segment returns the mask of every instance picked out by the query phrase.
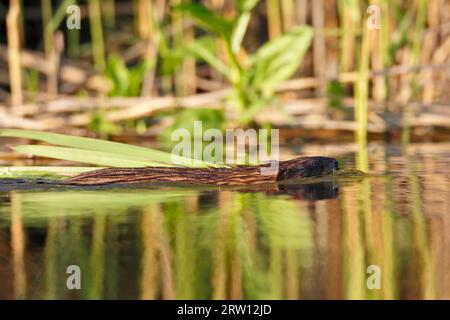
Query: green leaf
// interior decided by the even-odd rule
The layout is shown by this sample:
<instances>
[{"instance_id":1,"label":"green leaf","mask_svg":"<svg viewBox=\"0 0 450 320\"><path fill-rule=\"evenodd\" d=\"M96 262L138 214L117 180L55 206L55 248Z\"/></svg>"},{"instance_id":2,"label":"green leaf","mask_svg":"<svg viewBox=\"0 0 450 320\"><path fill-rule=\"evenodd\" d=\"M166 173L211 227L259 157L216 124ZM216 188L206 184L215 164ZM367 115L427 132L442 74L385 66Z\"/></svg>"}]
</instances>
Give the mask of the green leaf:
<instances>
[{"instance_id":1,"label":"green leaf","mask_svg":"<svg viewBox=\"0 0 450 320\"><path fill-rule=\"evenodd\" d=\"M238 10L241 12L250 11L257 5L260 0L238 0L237 3Z\"/></svg>"},{"instance_id":2,"label":"green leaf","mask_svg":"<svg viewBox=\"0 0 450 320\"><path fill-rule=\"evenodd\" d=\"M129 72L129 84L127 94L127 96L141 96L142 85L145 78L147 74L150 70L154 68L155 64L155 59L145 60L133 67Z\"/></svg>"},{"instance_id":3,"label":"green leaf","mask_svg":"<svg viewBox=\"0 0 450 320\"><path fill-rule=\"evenodd\" d=\"M195 23L205 29L222 36L223 37L228 37L231 32L232 27L232 23L217 14L203 5L196 3L186 3L174 7L174 9L189 16Z\"/></svg>"},{"instance_id":4,"label":"green leaf","mask_svg":"<svg viewBox=\"0 0 450 320\"><path fill-rule=\"evenodd\" d=\"M265 93L270 95L281 82L291 77L297 70L312 40L313 32L312 28L305 26L300 26L293 29L289 32L263 45L251 59L249 72L246 75L246 82L250 85L262 89Z\"/></svg>"},{"instance_id":5,"label":"green leaf","mask_svg":"<svg viewBox=\"0 0 450 320\"><path fill-rule=\"evenodd\" d=\"M238 53L239 51L244 37L250 20L251 15L251 11L254 7L260 0L241 0L237 2L238 9L240 13L235 21L231 37L231 47L233 53Z\"/></svg>"},{"instance_id":6,"label":"green leaf","mask_svg":"<svg viewBox=\"0 0 450 320\"><path fill-rule=\"evenodd\" d=\"M229 79L231 76L227 67L220 59L218 59L215 53L215 45L216 41L213 37L209 37L205 36L198 39L185 46L184 49L185 53L191 55L197 59L203 60L207 63L212 67L221 73Z\"/></svg>"},{"instance_id":7,"label":"green leaf","mask_svg":"<svg viewBox=\"0 0 450 320\"><path fill-rule=\"evenodd\" d=\"M241 45L245 35L251 15L250 12L245 12L240 15L237 19L231 36L231 48L233 53L238 53L241 47Z\"/></svg>"},{"instance_id":8,"label":"green leaf","mask_svg":"<svg viewBox=\"0 0 450 320\"><path fill-rule=\"evenodd\" d=\"M96 139L72 136L60 134L37 131L12 129L0 129L0 137L14 137L31 139L46 142L52 144L78 149L102 152L133 158L138 158L144 161L163 163L170 165L175 161L178 163L185 163L192 167L207 167L212 164L198 160L194 160L158 150L120 143Z\"/></svg>"},{"instance_id":9,"label":"green leaf","mask_svg":"<svg viewBox=\"0 0 450 320\"><path fill-rule=\"evenodd\" d=\"M112 96L125 96L127 91L130 84L129 70L127 68L122 58L117 55L113 54L108 57L106 66L105 73L107 77L113 84L113 88L109 94Z\"/></svg>"},{"instance_id":10,"label":"green leaf","mask_svg":"<svg viewBox=\"0 0 450 320\"><path fill-rule=\"evenodd\" d=\"M148 161L124 155L120 155L104 152L63 147L38 145L24 145L12 147L15 151L34 155L71 161L111 167L135 167L168 166L172 166L170 165Z\"/></svg>"}]
</instances>

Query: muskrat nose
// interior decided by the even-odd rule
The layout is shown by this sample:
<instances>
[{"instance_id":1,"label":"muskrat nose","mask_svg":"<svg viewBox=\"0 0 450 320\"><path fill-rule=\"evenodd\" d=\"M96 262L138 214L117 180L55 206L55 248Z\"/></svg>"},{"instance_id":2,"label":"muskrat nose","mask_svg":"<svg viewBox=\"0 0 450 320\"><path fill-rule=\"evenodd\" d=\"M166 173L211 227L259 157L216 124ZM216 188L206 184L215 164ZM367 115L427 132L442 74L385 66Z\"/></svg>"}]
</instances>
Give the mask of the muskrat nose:
<instances>
[{"instance_id":1,"label":"muskrat nose","mask_svg":"<svg viewBox=\"0 0 450 320\"><path fill-rule=\"evenodd\" d=\"M334 160L333 163L333 171L339 170L339 162L336 160Z\"/></svg>"}]
</instances>

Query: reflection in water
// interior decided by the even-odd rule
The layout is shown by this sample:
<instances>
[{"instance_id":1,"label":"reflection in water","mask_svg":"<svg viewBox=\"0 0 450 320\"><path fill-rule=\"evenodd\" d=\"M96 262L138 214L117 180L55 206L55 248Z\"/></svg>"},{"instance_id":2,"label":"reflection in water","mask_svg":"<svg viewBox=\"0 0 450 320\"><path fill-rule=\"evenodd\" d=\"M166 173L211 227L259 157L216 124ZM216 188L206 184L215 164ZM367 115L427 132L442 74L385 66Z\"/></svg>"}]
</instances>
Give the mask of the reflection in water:
<instances>
[{"instance_id":1,"label":"reflection in water","mask_svg":"<svg viewBox=\"0 0 450 320\"><path fill-rule=\"evenodd\" d=\"M278 187L280 191L279 194L287 194L298 200L310 200L312 201L337 198L339 190L338 181L327 181L325 182L315 183L300 185L279 185Z\"/></svg>"},{"instance_id":2,"label":"reflection in water","mask_svg":"<svg viewBox=\"0 0 450 320\"><path fill-rule=\"evenodd\" d=\"M264 189L243 190L223 188L196 189L190 188L118 188L62 189L44 185L38 189L27 187L14 191L4 183L0 192L0 298L67 298L82 299L117 298L168 299L179 298L190 299L205 298L228 299L252 298L256 299L353 298L375 299L414 298L450 298L450 279L447 271L450 264L449 171L448 152L426 148L414 150L408 158L403 157L400 148L373 148L370 153L370 170L383 175L310 184L281 185ZM74 264L80 266L82 273L82 290L68 290L66 267ZM368 269L373 264L381 270L381 288L372 290L367 287Z\"/></svg>"}]
</instances>

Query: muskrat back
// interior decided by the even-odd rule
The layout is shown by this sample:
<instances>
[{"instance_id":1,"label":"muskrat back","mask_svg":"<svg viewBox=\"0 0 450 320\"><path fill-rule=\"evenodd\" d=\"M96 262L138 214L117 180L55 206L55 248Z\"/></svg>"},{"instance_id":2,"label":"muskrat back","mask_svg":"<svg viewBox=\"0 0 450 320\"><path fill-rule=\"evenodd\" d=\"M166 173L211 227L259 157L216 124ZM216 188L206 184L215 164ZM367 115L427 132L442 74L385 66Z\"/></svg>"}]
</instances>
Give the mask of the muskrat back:
<instances>
[{"instance_id":1,"label":"muskrat back","mask_svg":"<svg viewBox=\"0 0 450 320\"><path fill-rule=\"evenodd\" d=\"M155 182L174 182L184 184L229 185L246 185L272 183L279 181L317 176L331 173L338 169L338 163L336 159L325 157L302 157L286 161L282 161L278 162L278 169L274 170L263 170L268 168L271 164L266 164L255 166L237 166L229 168L200 168L166 167L124 168L107 168L86 172L64 181L65 184L80 185L126 184L139 184Z\"/></svg>"}]
</instances>

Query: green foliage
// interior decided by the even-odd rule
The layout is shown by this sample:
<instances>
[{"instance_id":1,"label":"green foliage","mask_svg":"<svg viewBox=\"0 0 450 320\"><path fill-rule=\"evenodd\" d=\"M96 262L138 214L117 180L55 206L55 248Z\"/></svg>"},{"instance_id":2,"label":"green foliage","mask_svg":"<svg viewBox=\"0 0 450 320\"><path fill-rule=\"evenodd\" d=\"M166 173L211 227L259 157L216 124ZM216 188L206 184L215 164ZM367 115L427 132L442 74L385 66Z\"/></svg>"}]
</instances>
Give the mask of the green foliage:
<instances>
[{"instance_id":1,"label":"green foliage","mask_svg":"<svg viewBox=\"0 0 450 320\"><path fill-rule=\"evenodd\" d=\"M105 73L107 77L112 83L112 88L109 94L112 96L140 96L143 81L147 72L153 68L155 64L153 60L144 60L132 67L128 68L122 58L115 54L113 54L108 57Z\"/></svg>"},{"instance_id":2,"label":"green foliage","mask_svg":"<svg viewBox=\"0 0 450 320\"><path fill-rule=\"evenodd\" d=\"M313 32L311 28L306 26L298 26L287 33L265 44L252 56L243 62L238 55L242 48L242 43L251 15L251 11L258 2L257 0L237 1L238 15L231 21L221 17L211 10L200 4L184 4L174 8L187 15L199 26L213 33L215 37L203 37L183 47L184 52L190 54L197 59L204 61L224 75L233 87L229 98L239 114L238 120L241 124L245 124L252 120L255 113L272 99L277 86L283 81L291 77L298 68L306 51L311 43ZM222 41L228 55L227 61L223 62L215 55L213 47L219 38Z\"/></svg>"},{"instance_id":3,"label":"green foliage","mask_svg":"<svg viewBox=\"0 0 450 320\"><path fill-rule=\"evenodd\" d=\"M117 167L137 167L160 166L170 166L163 163L152 162L141 158L128 155L123 155L97 151L63 147L38 145L24 145L13 147L14 150L20 153L32 154L38 156L60 159L84 163L88 163L102 166Z\"/></svg>"},{"instance_id":4,"label":"green foliage","mask_svg":"<svg viewBox=\"0 0 450 320\"><path fill-rule=\"evenodd\" d=\"M209 36L204 36L199 38L195 41L189 44L182 48L183 53L191 56L197 59L205 62L222 74L229 80L231 80L231 76L229 68L217 57L216 52L216 38Z\"/></svg>"},{"instance_id":5,"label":"green foliage","mask_svg":"<svg viewBox=\"0 0 450 320\"><path fill-rule=\"evenodd\" d=\"M39 73L35 70L24 70L23 73L24 77L24 81L26 85L27 90L33 98L39 91Z\"/></svg>"},{"instance_id":6,"label":"green foliage","mask_svg":"<svg viewBox=\"0 0 450 320\"><path fill-rule=\"evenodd\" d=\"M180 112L177 116L173 124L165 130L162 136L163 139L170 144L174 143L171 139L171 134L174 130L182 128L188 130L193 138L194 136L194 121L202 121L202 128L203 132L209 129L215 128L220 130L223 129L224 117L224 113L220 110L204 109L187 109Z\"/></svg>"},{"instance_id":7,"label":"green foliage","mask_svg":"<svg viewBox=\"0 0 450 320\"><path fill-rule=\"evenodd\" d=\"M225 38L229 37L233 26L232 22L227 20L201 4L197 3L185 3L174 7L174 9L191 17L194 22L205 29L212 32Z\"/></svg>"},{"instance_id":8,"label":"green foliage","mask_svg":"<svg viewBox=\"0 0 450 320\"><path fill-rule=\"evenodd\" d=\"M274 91L281 82L291 77L298 68L312 40L313 32L310 27L300 26L293 29L289 32L263 45L250 60L250 68L245 74L249 87L260 89L267 95L272 95Z\"/></svg>"},{"instance_id":9,"label":"green foliage","mask_svg":"<svg viewBox=\"0 0 450 320\"><path fill-rule=\"evenodd\" d=\"M346 94L346 90L345 88L340 82L336 81L332 81L328 84L327 88L327 92L326 92L328 99L328 103L330 107L336 109L340 110L344 110L344 108L342 100L345 96Z\"/></svg>"},{"instance_id":10,"label":"green foliage","mask_svg":"<svg viewBox=\"0 0 450 320\"><path fill-rule=\"evenodd\" d=\"M104 112L100 111L93 112L89 125L89 129L99 134L102 138L106 138L112 135L114 135L118 134L122 131L121 127L110 121L105 117Z\"/></svg>"},{"instance_id":11,"label":"green foliage","mask_svg":"<svg viewBox=\"0 0 450 320\"><path fill-rule=\"evenodd\" d=\"M171 166L175 166L173 161L192 167L206 167L214 165L212 164L197 160L190 159L157 150L131 145L103 140L36 131L9 129L4 129L0 131L0 137L14 137L25 138L49 143L62 147L36 145L28 146L20 146L14 147L15 151L41 156L91 164L104 166L119 167Z\"/></svg>"}]
</instances>

